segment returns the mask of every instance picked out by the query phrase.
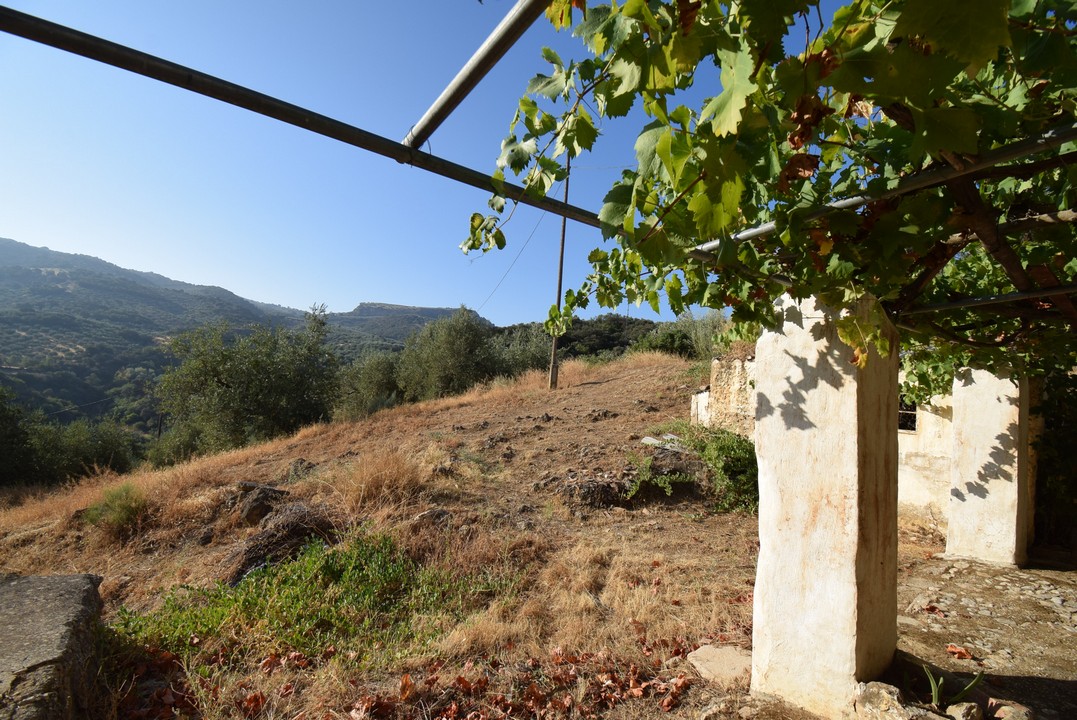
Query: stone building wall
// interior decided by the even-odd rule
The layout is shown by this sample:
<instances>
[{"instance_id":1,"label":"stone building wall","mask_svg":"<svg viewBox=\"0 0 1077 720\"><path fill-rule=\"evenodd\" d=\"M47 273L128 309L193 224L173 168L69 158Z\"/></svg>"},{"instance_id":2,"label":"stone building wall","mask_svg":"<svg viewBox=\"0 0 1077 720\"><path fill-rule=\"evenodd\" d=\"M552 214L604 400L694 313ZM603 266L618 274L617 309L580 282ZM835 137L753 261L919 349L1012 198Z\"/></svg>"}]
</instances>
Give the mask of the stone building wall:
<instances>
[{"instance_id":1,"label":"stone building wall","mask_svg":"<svg viewBox=\"0 0 1077 720\"><path fill-rule=\"evenodd\" d=\"M953 450L952 405L950 398L934 397L930 405L920 405L916 412L916 430L899 430L898 447L899 508L904 516L918 519L945 531L950 487L950 469ZM725 429L750 438L754 435L756 404L754 355L740 352L712 361L710 386L692 398L692 422L706 427Z\"/></svg>"}]
</instances>

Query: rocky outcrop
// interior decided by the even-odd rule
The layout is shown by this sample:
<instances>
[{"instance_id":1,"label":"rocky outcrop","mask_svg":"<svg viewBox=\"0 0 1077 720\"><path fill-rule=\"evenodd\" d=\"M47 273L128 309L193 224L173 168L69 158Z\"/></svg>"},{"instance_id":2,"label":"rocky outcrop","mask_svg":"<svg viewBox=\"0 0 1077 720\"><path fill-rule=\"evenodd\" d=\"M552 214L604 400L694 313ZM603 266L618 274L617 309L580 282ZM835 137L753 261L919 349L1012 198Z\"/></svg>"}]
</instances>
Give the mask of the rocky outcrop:
<instances>
[{"instance_id":1,"label":"rocky outcrop","mask_svg":"<svg viewBox=\"0 0 1077 720\"><path fill-rule=\"evenodd\" d=\"M93 687L98 670L95 638L102 605L97 589L102 578L92 575L25 577L7 575L0 578L0 720L73 720L92 716Z\"/></svg>"},{"instance_id":2,"label":"rocky outcrop","mask_svg":"<svg viewBox=\"0 0 1077 720\"><path fill-rule=\"evenodd\" d=\"M261 521L261 530L246 541L241 549L232 555L227 562L228 569L223 578L227 584L234 586L252 571L273 562L278 562L294 558L306 544L314 540L321 540L330 544L336 539L337 525L327 508L316 506L312 507L299 503L284 504Z\"/></svg>"}]
</instances>

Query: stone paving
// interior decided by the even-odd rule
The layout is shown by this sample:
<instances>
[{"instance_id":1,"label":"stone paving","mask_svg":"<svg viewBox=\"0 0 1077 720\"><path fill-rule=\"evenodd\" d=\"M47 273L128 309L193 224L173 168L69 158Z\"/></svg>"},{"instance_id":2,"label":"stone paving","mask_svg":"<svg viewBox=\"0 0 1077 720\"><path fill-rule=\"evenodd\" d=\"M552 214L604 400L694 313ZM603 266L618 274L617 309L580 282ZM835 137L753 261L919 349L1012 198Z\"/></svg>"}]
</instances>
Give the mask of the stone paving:
<instances>
[{"instance_id":1,"label":"stone paving","mask_svg":"<svg viewBox=\"0 0 1077 720\"><path fill-rule=\"evenodd\" d=\"M1077 572L1070 570L1003 567L941 557L934 557L904 564L899 583L899 648L921 661L966 679L981 671L986 674L981 696L1012 699L1034 710L1038 718L1077 718Z\"/></svg>"}]
</instances>

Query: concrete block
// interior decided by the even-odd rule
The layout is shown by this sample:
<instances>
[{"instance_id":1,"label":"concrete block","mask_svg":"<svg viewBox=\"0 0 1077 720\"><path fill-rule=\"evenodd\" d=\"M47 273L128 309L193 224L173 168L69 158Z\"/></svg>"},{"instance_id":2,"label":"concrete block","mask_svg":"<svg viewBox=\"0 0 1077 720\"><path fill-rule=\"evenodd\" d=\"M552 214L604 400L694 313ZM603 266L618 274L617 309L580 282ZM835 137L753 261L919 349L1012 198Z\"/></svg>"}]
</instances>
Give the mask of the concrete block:
<instances>
[{"instance_id":1,"label":"concrete block","mask_svg":"<svg viewBox=\"0 0 1077 720\"><path fill-rule=\"evenodd\" d=\"M891 662L897 639L896 561L897 557L897 339L891 327L891 352L884 358L872 349L865 369L851 363L852 350L838 339L833 312L811 300L783 303L784 324L780 331L763 333L756 347L756 441L760 489L759 520L760 547L754 598L752 693L775 697L829 718L851 717L858 683L878 677ZM866 316L867 302L858 311Z\"/></svg>"},{"instance_id":2,"label":"concrete block","mask_svg":"<svg viewBox=\"0 0 1077 720\"><path fill-rule=\"evenodd\" d=\"M101 601L97 591L101 578L93 575L22 577L9 575L0 578L0 720L73 720L90 716L98 659L96 655L95 626L101 612Z\"/></svg>"},{"instance_id":3,"label":"concrete block","mask_svg":"<svg viewBox=\"0 0 1077 720\"><path fill-rule=\"evenodd\" d=\"M998 377L984 370L967 370L957 375L953 387L953 454L947 528L947 555L1006 565L1022 564L1027 558L1027 549L1031 539L1035 466L1035 458L1031 445L1035 432L1030 410L1031 389L1028 381Z\"/></svg>"}]
</instances>

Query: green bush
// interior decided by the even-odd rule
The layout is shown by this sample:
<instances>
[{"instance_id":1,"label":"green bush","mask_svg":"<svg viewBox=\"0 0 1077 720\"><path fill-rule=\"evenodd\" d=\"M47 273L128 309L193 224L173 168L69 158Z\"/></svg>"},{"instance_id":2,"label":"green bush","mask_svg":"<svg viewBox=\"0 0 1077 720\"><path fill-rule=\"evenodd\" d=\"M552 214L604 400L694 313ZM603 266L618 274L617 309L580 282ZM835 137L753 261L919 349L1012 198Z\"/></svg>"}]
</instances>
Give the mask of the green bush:
<instances>
[{"instance_id":1,"label":"green bush","mask_svg":"<svg viewBox=\"0 0 1077 720\"><path fill-rule=\"evenodd\" d=\"M174 423L171 432L179 432L182 440L168 444L176 450L192 448L198 454L222 451L293 432L306 425L328 418L336 389L337 359L326 345L327 327L324 308L314 308L307 316L307 327L300 331L258 327L243 335L233 333L224 325L203 328L180 336L173 341L172 352L181 363L163 374L157 388L162 407ZM172 461L186 458L172 456Z\"/></svg>"},{"instance_id":2,"label":"green bush","mask_svg":"<svg viewBox=\"0 0 1077 720\"><path fill-rule=\"evenodd\" d=\"M334 411L334 419L353 420L368 416L381 409L395 405L399 401L401 393L397 381L397 355L389 352L377 352L361 358L343 369L340 377L338 398Z\"/></svg>"},{"instance_id":3,"label":"green bush","mask_svg":"<svg viewBox=\"0 0 1077 720\"><path fill-rule=\"evenodd\" d=\"M652 350L680 356L687 359L708 361L721 351L721 337L730 324L727 318L719 311L711 310L697 318L689 311L683 313L673 322L660 323L651 331L637 340L632 346L632 350Z\"/></svg>"},{"instance_id":4,"label":"green bush","mask_svg":"<svg viewBox=\"0 0 1077 720\"><path fill-rule=\"evenodd\" d=\"M86 509L82 517L86 522L102 529L114 538L125 539L134 535L144 520L148 507L148 503L143 493L129 482L105 491L102 500Z\"/></svg>"},{"instance_id":5,"label":"green bush","mask_svg":"<svg viewBox=\"0 0 1077 720\"><path fill-rule=\"evenodd\" d=\"M533 323L510 327L499 332L492 340L496 357L497 371L499 375L514 377L530 370L548 368L551 351L551 337L545 331L541 324Z\"/></svg>"},{"instance_id":6,"label":"green bush","mask_svg":"<svg viewBox=\"0 0 1077 720\"><path fill-rule=\"evenodd\" d=\"M472 311L462 308L451 316L430 323L408 339L399 360L397 379L406 401L419 401L463 393L478 383L490 380L498 374L497 356L490 341L493 334L492 326Z\"/></svg>"},{"instance_id":7,"label":"green bush","mask_svg":"<svg viewBox=\"0 0 1077 720\"><path fill-rule=\"evenodd\" d=\"M0 463L0 487L28 484L34 480L35 470L35 455L27 428L25 412L14 403L14 395L5 388L0 387L0 455L3 459Z\"/></svg>"},{"instance_id":8,"label":"green bush","mask_svg":"<svg viewBox=\"0 0 1077 720\"><path fill-rule=\"evenodd\" d=\"M758 510L759 494L757 461L753 441L749 438L724 430L706 430L703 434L701 457L712 473L712 489L715 501L715 509L721 512L741 511L754 513Z\"/></svg>"},{"instance_id":9,"label":"green bush","mask_svg":"<svg viewBox=\"0 0 1077 720\"><path fill-rule=\"evenodd\" d=\"M641 338L632 345L631 350L636 351L652 351L661 352L686 358L693 358L695 354L695 347L690 336L684 329L677 327L672 323L662 323L654 330Z\"/></svg>"},{"instance_id":10,"label":"green bush","mask_svg":"<svg viewBox=\"0 0 1077 720\"><path fill-rule=\"evenodd\" d=\"M715 510L721 512L740 511L754 513L758 510L759 495L757 463L753 440L722 429L711 429L681 421L662 426L661 432L676 434L682 443L697 453L707 468L709 474L707 492L712 497Z\"/></svg>"},{"instance_id":11,"label":"green bush","mask_svg":"<svg viewBox=\"0 0 1077 720\"><path fill-rule=\"evenodd\" d=\"M629 460L636 468L636 475L625 494L626 499L632 499L638 496L644 496L653 491L660 491L668 497L672 496L676 485L694 485L698 482L692 475L685 473L659 473L654 470L652 457L641 457L630 456Z\"/></svg>"}]
</instances>

